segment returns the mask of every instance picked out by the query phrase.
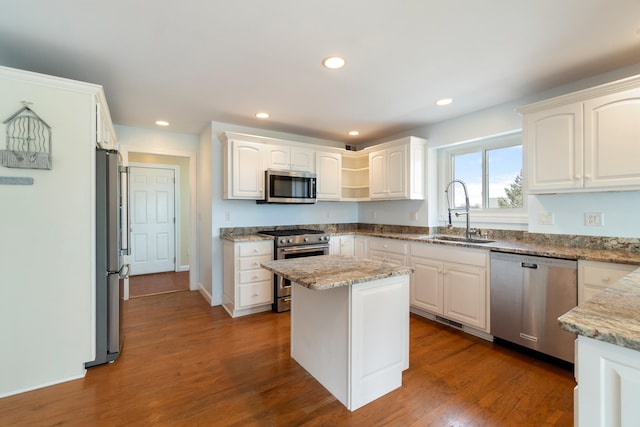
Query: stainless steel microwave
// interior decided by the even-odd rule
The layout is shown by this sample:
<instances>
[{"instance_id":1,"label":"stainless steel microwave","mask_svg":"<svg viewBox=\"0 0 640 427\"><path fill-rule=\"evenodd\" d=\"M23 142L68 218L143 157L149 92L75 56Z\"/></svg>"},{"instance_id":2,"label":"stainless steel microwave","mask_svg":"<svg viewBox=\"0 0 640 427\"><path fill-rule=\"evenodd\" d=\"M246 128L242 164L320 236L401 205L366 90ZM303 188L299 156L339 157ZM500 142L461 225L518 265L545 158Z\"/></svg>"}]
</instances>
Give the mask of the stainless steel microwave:
<instances>
[{"instance_id":1,"label":"stainless steel microwave","mask_svg":"<svg viewBox=\"0 0 640 427\"><path fill-rule=\"evenodd\" d=\"M257 203L274 203L297 204L311 204L316 203L317 199L316 186L316 174L302 171L285 171L269 169L265 171L265 199Z\"/></svg>"}]
</instances>

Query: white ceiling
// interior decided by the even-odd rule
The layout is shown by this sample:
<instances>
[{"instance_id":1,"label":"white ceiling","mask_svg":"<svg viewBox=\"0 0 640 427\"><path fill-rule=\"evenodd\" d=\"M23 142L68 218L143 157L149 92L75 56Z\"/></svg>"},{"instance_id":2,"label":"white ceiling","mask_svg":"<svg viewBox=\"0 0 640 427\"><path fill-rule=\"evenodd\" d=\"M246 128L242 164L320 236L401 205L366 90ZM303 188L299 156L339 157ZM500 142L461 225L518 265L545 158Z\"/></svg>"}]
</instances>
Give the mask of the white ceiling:
<instances>
[{"instance_id":1,"label":"white ceiling","mask_svg":"<svg viewBox=\"0 0 640 427\"><path fill-rule=\"evenodd\" d=\"M540 92L556 86L640 62L640 0L184 0L53 0L0 0L0 64L104 85L114 123L153 129L155 119L169 120L173 131L197 134L212 120L240 124L358 144ZM334 54L345 56L348 65L336 72L321 67L322 58ZM454 97L455 103L445 108L433 105L441 97ZM261 122L252 115L260 110L270 112L271 119ZM345 135L352 128L362 132L356 140Z\"/></svg>"}]
</instances>

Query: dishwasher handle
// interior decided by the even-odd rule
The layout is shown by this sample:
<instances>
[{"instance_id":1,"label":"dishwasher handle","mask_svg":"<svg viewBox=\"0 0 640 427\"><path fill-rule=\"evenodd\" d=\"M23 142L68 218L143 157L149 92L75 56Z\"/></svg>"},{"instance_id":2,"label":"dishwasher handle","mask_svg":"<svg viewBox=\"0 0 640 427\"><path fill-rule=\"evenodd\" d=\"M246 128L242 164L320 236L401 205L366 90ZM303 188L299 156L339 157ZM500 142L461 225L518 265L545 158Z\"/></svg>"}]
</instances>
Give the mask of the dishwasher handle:
<instances>
[{"instance_id":1,"label":"dishwasher handle","mask_svg":"<svg viewBox=\"0 0 640 427\"><path fill-rule=\"evenodd\" d=\"M538 264L525 262L521 262L521 267L525 268L536 269L538 268Z\"/></svg>"}]
</instances>

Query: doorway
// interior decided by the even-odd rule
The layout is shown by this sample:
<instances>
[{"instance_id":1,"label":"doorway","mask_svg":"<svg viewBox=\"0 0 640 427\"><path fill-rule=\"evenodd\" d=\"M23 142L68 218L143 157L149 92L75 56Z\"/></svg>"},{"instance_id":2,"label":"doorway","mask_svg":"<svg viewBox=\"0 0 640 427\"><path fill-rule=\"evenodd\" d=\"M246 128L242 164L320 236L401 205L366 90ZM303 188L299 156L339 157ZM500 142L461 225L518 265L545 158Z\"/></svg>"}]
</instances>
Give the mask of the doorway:
<instances>
[{"instance_id":1,"label":"doorway","mask_svg":"<svg viewBox=\"0 0 640 427\"><path fill-rule=\"evenodd\" d=\"M195 163L192 155L185 156L180 153L162 154L139 152L131 152L127 151L128 165L130 169L130 200L129 207L131 242L132 251L129 260L132 267L131 274L125 293L127 297L136 297L176 291L197 289L191 269L196 267L190 255L194 252L193 218L194 210L193 190L195 174L193 168Z\"/></svg>"}]
</instances>

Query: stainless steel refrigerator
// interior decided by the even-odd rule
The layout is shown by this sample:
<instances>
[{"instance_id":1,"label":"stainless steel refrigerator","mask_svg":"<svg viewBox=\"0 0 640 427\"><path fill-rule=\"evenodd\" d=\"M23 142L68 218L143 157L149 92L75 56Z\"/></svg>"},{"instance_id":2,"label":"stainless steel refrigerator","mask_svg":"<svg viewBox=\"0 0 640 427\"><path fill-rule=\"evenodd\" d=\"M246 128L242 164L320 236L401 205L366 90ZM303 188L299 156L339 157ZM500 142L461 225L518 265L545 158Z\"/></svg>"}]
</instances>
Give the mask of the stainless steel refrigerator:
<instances>
[{"instance_id":1,"label":"stainless steel refrigerator","mask_svg":"<svg viewBox=\"0 0 640 427\"><path fill-rule=\"evenodd\" d=\"M127 168L122 167L118 151L96 148L96 290L96 359L84 364L89 367L115 361L119 356L123 340L121 328L124 279L128 278L129 266L122 262L124 256L129 254L128 211L128 177Z\"/></svg>"}]
</instances>

